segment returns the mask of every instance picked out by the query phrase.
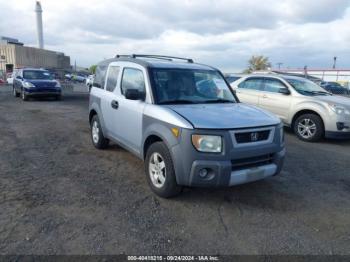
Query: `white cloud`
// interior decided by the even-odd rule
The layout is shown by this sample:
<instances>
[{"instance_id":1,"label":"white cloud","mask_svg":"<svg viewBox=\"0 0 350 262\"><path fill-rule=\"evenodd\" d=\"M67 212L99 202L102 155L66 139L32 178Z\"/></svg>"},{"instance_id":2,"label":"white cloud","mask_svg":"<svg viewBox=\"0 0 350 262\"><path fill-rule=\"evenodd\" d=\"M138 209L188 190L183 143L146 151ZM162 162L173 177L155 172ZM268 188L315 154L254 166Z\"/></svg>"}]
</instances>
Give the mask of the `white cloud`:
<instances>
[{"instance_id":1,"label":"white cloud","mask_svg":"<svg viewBox=\"0 0 350 262\"><path fill-rule=\"evenodd\" d=\"M46 47L55 50L63 51L79 64L87 66L100 60L113 56L117 53L155 53L193 57L198 61L211 64L226 70L243 70L249 57L254 54L268 55L272 63L283 62L285 66L301 67L307 64L311 67L326 67L330 65L334 55L339 56L339 66L350 66L350 52L348 45L350 38L350 4L348 0L321 0L317 1L289 0L284 1L268 0L263 1L253 0L157 0L150 1L136 0L87 0L83 1L71 0L42 0L45 38ZM34 1L22 0L0 0L0 6L2 21L0 25L0 34L15 37L30 45L36 45Z\"/></svg>"}]
</instances>

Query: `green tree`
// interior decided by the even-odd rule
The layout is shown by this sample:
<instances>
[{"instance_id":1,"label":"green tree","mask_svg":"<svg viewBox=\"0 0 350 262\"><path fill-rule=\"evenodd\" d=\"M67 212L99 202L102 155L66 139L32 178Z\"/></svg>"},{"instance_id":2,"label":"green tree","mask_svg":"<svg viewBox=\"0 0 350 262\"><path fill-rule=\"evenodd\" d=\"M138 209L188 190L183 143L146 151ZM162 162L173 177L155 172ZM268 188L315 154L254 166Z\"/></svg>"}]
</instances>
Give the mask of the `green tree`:
<instances>
[{"instance_id":1,"label":"green tree","mask_svg":"<svg viewBox=\"0 0 350 262\"><path fill-rule=\"evenodd\" d=\"M248 61L248 68L245 70L243 71L246 73L250 73L254 71L264 70L268 70L271 65L270 61L269 63L269 58L262 55L255 56L253 55Z\"/></svg>"},{"instance_id":2,"label":"green tree","mask_svg":"<svg viewBox=\"0 0 350 262\"><path fill-rule=\"evenodd\" d=\"M90 65L89 71L92 73L90 74L95 74L97 65L93 65L91 67Z\"/></svg>"}]
</instances>

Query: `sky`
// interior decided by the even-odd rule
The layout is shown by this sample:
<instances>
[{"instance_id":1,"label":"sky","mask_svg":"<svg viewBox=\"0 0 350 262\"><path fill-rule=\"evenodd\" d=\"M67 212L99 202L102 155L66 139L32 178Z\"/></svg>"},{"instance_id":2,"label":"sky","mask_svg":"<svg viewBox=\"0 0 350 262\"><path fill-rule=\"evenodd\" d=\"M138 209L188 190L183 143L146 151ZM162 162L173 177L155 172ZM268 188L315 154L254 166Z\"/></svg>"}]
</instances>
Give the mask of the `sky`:
<instances>
[{"instance_id":1,"label":"sky","mask_svg":"<svg viewBox=\"0 0 350 262\"><path fill-rule=\"evenodd\" d=\"M246 68L248 59L253 55L263 55L268 57L273 67L277 68L277 63L283 63L281 68L301 68L306 65L310 68L331 68L333 63L333 57L337 56L337 68L350 68L350 0L181 0L42 0L45 48L63 52L71 57L71 63L86 67L119 54L146 53L189 57L198 62L215 66L226 72L239 72ZM35 0L0 0L0 35L17 38L29 46L37 46L35 8Z\"/></svg>"}]
</instances>

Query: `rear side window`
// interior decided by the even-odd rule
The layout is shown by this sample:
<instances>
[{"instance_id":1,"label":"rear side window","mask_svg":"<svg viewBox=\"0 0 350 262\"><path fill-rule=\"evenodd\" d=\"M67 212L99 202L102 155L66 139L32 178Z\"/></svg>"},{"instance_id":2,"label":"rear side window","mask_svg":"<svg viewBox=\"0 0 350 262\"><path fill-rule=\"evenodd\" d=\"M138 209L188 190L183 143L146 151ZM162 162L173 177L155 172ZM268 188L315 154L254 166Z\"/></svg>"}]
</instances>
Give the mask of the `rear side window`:
<instances>
[{"instance_id":1,"label":"rear side window","mask_svg":"<svg viewBox=\"0 0 350 262\"><path fill-rule=\"evenodd\" d=\"M121 90L122 94L125 94L125 91L128 89L136 89L140 91L141 92L145 92L145 85L144 76L142 71L138 69L129 68L125 68L123 72L123 74L121 86Z\"/></svg>"},{"instance_id":2,"label":"rear side window","mask_svg":"<svg viewBox=\"0 0 350 262\"><path fill-rule=\"evenodd\" d=\"M263 88L263 79L259 78L250 78L240 83L238 86L240 88L255 90L257 90L261 91Z\"/></svg>"},{"instance_id":3,"label":"rear side window","mask_svg":"<svg viewBox=\"0 0 350 262\"><path fill-rule=\"evenodd\" d=\"M108 91L113 92L116 87L118 79L120 68L121 67L115 66L110 66L109 71L108 69L108 74L106 86L106 90Z\"/></svg>"},{"instance_id":4,"label":"rear side window","mask_svg":"<svg viewBox=\"0 0 350 262\"><path fill-rule=\"evenodd\" d=\"M107 65L98 65L96 69L96 73L93 84L94 87L101 88L103 89L104 88L106 72L107 72Z\"/></svg>"},{"instance_id":5,"label":"rear side window","mask_svg":"<svg viewBox=\"0 0 350 262\"><path fill-rule=\"evenodd\" d=\"M278 93L281 88L286 88L286 86L280 81L276 79L265 79L264 84L264 91L271 92L273 92Z\"/></svg>"}]
</instances>

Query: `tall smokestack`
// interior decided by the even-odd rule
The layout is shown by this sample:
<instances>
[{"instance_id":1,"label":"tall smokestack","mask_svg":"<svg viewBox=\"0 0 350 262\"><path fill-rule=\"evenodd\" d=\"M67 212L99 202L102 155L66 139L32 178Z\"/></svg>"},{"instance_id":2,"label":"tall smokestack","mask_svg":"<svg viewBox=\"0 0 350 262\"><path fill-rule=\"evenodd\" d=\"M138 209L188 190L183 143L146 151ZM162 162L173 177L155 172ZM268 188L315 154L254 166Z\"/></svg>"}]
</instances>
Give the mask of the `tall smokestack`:
<instances>
[{"instance_id":1,"label":"tall smokestack","mask_svg":"<svg viewBox=\"0 0 350 262\"><path fill-rule=\"evenodd\" d=\"M36 1L36 5L35 10L36 14L37 30L38 44L39 48L43 49L44 48L43 33L42 14L42 10L41 3L38 1Z\"/></svg>"}]
</instances>

